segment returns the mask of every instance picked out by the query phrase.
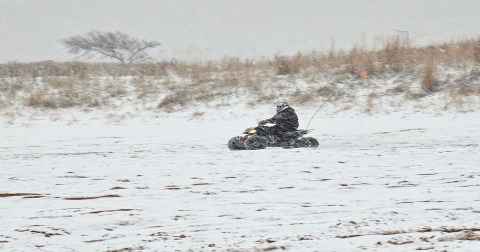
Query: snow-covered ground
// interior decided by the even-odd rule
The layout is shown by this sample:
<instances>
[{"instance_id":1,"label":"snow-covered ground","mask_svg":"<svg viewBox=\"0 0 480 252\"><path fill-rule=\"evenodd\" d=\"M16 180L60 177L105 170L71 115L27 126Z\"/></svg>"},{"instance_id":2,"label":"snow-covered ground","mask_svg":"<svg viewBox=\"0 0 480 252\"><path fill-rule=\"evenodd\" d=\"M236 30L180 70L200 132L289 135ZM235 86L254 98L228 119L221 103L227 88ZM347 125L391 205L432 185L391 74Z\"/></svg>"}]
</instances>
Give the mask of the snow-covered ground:
<instances>
[{"instance_id":1,"label":"snow-covered ground","mask_svg":"<svg viewBox=\"0 0 480 252\"><path fill-rule=\"evenodd\" d=\"M270 148L258 151L229 151L226 145L227 140L274 112L250 108L251 114L220 115L214 110L205 110L203 116L193 119L180 115L139 117L116 123L93 119L76 121L39 119L34 122L9 124L2 118L0 136L0 250L5 251L189 251L256 251L277 250L300 251L478 251L480 238L480 115L477 111L465 113L400 113L377 116L347 113L327 115L321 113L311 122L312 136L320 140L318 149L292 149ZM313 111L300 112L302 128Z\"/></svg>"}]
</instances>

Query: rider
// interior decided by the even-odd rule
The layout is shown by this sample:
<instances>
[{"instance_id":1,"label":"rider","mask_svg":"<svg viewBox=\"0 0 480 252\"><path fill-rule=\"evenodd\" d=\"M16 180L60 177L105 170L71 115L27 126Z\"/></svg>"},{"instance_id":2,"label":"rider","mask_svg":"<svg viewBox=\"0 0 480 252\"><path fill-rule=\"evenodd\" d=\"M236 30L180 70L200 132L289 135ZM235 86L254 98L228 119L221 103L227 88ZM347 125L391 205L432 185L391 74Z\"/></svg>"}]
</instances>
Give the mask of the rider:
<instances>
[{"instance_id":1,"label":"rider","mask_svg":"<svg viewBox=\"0 0 480 252\"><path fill-rule=\"evenodd\" d=\"M268 128L269 135L277 136L275 137L282 139L282 134L287 132L296 131L299 125L298 121L298 117L295 112L293 108L290 107L286 101L280 101L275 103L276 108L276 112L277 112L275 116L269 119L263 120L259 122L259 125L263 125L269 123L276 124Z\"/></svg>"}]
</instances>

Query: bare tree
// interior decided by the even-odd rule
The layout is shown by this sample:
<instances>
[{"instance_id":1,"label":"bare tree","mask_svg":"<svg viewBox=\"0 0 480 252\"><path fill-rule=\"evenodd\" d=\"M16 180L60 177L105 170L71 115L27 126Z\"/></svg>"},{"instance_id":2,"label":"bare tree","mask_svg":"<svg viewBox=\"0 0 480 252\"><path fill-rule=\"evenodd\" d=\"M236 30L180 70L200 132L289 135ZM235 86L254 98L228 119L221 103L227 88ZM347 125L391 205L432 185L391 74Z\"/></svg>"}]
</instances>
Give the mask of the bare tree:
<instances>
[{"instance_id":1,"label":"bare tree","mask_svg":"<svg viewBox=\"0 0 480 252\"><path fill-rule=\"evenodd\" d=\"M146 50L160 45L160 43L153 41L139 40L135 38L131 38L128 34L117 31L115 32L106 32L92 31L82 36L74 36L61 40L61 41L66 47L71 54L81 54L82 57L92 57L99 54L111 58L118 60L123 64L132 64L145 62L151 58L147 55Z\"/></svg>"}]
</instances>

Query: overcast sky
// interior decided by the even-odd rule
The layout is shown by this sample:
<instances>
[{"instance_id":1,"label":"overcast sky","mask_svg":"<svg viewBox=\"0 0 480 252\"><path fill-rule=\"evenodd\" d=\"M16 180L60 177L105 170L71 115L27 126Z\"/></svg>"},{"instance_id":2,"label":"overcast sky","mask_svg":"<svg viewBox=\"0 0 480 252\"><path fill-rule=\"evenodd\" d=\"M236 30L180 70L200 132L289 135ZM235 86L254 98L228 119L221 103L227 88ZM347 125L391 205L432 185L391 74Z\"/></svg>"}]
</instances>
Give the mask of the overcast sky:
<instances>
[{"instance_id":1,"label":"overcast sky","mask_svg":"<svg viewBox=\"0 0 480 252\"><path fill-rule=\"evenodd\" d=\"M107 31L122 31L136 37L151 40L156 40L162 44L159 48L151 51L152 56L157 60L176 58L193 60L204 59L216 59L226 56L246 58L265 56L269 57L278 54L293 54L300 51L321 50L328 50L334 40L336 48L348 48L354 44L367 43L371 47L377 39L397 33L393 29L409 31L410 38L418 44L434 41L446 41L452 39L480 36L480 0L281 0L0 0L0 62L17 61L74 60L75 56L67 53L59 39L82 34L92 30Z\"/></svg>"}]
</instances>

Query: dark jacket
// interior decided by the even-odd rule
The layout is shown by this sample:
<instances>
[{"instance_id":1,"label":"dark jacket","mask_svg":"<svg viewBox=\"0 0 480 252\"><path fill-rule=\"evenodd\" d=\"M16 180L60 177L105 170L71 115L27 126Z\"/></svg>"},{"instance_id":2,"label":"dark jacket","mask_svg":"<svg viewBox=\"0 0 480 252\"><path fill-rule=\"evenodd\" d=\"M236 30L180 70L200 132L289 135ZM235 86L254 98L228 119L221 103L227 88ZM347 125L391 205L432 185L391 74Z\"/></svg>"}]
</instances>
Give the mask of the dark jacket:
<instances>
[{"instance_id":1,"label":"dark jacket","mask_svg":"<svg viewBox=\"0 0 480 252\"><path fill-rule=\"evenodd\" d=\"M289 107L279 112L272 118L265 120L267 121L274 124L283 131L288 132L297 130L297 129L299 125L298 121L298 117L295 112L293 108Z\"/></svg>"}]
</instances>

